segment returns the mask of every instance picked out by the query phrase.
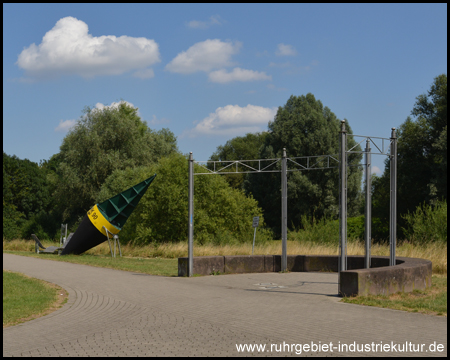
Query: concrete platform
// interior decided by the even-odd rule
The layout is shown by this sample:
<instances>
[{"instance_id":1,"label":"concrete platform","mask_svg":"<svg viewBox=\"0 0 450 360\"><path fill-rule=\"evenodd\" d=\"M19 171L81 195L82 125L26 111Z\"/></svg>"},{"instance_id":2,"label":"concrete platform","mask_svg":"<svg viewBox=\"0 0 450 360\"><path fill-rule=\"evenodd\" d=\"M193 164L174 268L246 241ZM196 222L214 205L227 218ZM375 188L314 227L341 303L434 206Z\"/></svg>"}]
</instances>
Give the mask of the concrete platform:
<instances>
[{"instance_id":1,"label":"concrete platform","mask_svg":"<svg viewBox=\"0 0 450 360\"><path fill-rule=\"evenodd\" d=\"M337 295L338 278L336 273L260 273L183 278L173 277L161 277L7 254L3 254L3 268L25 274L58 284L69 292L69 301L64 307L47 316L3 330L3 356L249 356L298 356L290 345L332 343L335 348L326 352L302 352L303 356L447 356L447 318L400 311L340 303ZM422 351L395 352L389 351L352 352L348 348L350 344L392 344L424 344ZM237 345L266 345L265 350L238 352ZM443 344L444 352L429 352L429 345ZM339 345L347 344L348 351L339 351Z\"/></svg>"}]
</instances>

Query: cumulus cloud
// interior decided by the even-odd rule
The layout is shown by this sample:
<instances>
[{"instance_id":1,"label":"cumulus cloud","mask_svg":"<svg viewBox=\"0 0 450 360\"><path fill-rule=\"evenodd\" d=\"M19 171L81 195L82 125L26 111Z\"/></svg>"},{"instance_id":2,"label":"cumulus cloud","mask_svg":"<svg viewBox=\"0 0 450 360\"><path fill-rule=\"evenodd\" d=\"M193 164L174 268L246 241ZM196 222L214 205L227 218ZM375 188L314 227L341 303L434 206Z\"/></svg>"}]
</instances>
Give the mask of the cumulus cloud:
<instances>
[{"instance_id":1,"label":"cumulus cloud","mask_svg":"<svg viewBox=\"0 0 450 360\"><path fill-rule=\"evenodd\" d=\"M109 108L118 109L121 103L124 103L129 106L133 108L137 108L133 104L127 101L123 100L118 102L113 102L109 105L105 105L101 103L96 103L94 110L96 109L101 110L105 108ZM138 114L140 117L139 111Z\"/></svg>"},{"instance_id":2,"label":"cumulus cloud","mask_svg":"<svg viewBox=\"0 0 450 360\"><path fill-rule=\"evenodd\" d=\"M194 137L200 135L220 135L235 136L242 135L249 132L254 132L263 131L267 126L268 122L273 120L277 110L276 108L267 108L248 104L246 107L241 107L237 105L229 105L217 108L214 113L210 113L208 117L205 118L196 125L195 128L185 132L182 136L186 136Z\"/></svg>"},{"instance_id":3,"label":"cumulus cloud","mask_svg":"<svg viewBox=\"0 0 450 360\"><path fill-rule=\"evenodd\" d=\"M54 129L56 133L57 132L61 132L65 133L67 132L76 124L77 120L64 120L66 121L60 120L60 122L58 126Z\"/></svg>"},{"instance_id":4,"label":"cumulus cloud","mask_svg":"<svg viewBox=\"0 0 450 360\"><path fill-rule=\"evenodd\" d=\"M224 69L222 69L209 73L209 80L213 82L220 83L226 83L234 81L241 81L246 82L244 81L266 80L270 80L273 78L264 72L260 72L251 70L242 69L238 67L229 72Z\"/></svg>"},{"instance_id":5,"label":"cumulus cloud","mask_svg":"<svg viewBox=\"0 0 450 360\"><path fill-rule=\"evenodd\" d=\"M193 20L187 23L188 28L202 29L206 29L213 25L222 25L223 21L218 14L214 16L212 16L206 21L201 21Z\"/></svg>"},{"instance_id":6,"label":"cumulus cloud","mask_svg":"<svg viewBox=\"0 0 450 360\"><path fill-rule=\"evenodd\" d=\"M293 56L297 54L297 53L294 47L291 45L280 43L279 45L278 43L276 54L278 56Z\"/></svg>"},{"instance_id":7,"label":"cumulus cloud","mask_svg":"<svg viewBox=\"0 0 450 360\"><path fill-rule=\"evenodd\" d=\"M95 37L88 33L88 25L84 22L73 17L66 17L59 20L53 28L46 33L39 45L32 44L21 52L16 63L21 68L25 70L27 75L33 78L48 78L74 74L87 78L102 75L118 75L129 71L145 69L161 60L158 45L154 40L142 37L116 36L111 35ZM142 77L153 77L152 69L148 69L136 75Z\"/></svg>"},{"instance_id":8,"label":"cumulus cloud","mask_svg":"<svg viewBox=\"0 0 450 360\"><path fill-rule=\"evenodd\" d=\"M381 176L383 172L380 168L376 166L372 166L372 169L371 170L372 174L376 174L377 176Z\"/></svg>"},{"instance_id":9,"label":"cumulus cloud","mask_svg":"<svg viewBox=\"0 0 450 360\"><path fill-rule=\"evenodd\" d=\"M170 63L166 65L165 69L171 72L184 74L188 74L200 71L208 72L215 69L232 66L231 57L238 52L242 44L239 42L224 42L218 39L209 39L202 42L199 42L190 47L189 49L178 54Z\"/></svg>"}]
</instances>

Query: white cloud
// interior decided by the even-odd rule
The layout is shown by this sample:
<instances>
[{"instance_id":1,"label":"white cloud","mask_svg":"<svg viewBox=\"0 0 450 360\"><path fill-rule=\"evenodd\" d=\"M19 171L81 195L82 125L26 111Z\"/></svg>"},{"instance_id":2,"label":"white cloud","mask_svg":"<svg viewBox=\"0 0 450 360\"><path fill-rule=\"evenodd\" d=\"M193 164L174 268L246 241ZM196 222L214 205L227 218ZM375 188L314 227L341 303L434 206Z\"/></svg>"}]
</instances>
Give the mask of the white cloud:
<instances>
[{"instance_id":1,"label":"white cloud","mask_svg":"<svg viewBox=\"0 0 450 360\"><path fill-rule=\"evenodd\" d=\"M376 166L372 166L371 170L372 174L376 174L377 176L381 176L383 172L380 168Z\"/></svg>"},{"instance_id":2,"label":"white cloud","mask_svg":"<svg viewBox=\"0 0 450 360\"><path fill-rule=\"evenodd\" d=\"M229 105L217 108L215 112L210 114L196 125L194 129L189 130L182 134L183 138L186 135L192 137L200 135L222 135L233 136L244 135L245 133L252 132L264 131L267 126L268 122L273 120L277 110L276 108L267 108L248 104L246 107L241 107L237 105Z\"/></svg>"},{"instance_id":3,"label":"white cloud","mask_svg":"<svg viewBox=\"0 0 450 360\"><path fill-rule=\"evenodd\" d=\"M226 83L234 81L245 81L266 80L270 80L273 78L264 72L260 72L251 70L242 69L238 67L227 73L226 70L222 69L209 73L209 80L213 82L220 83Z\"/></svg>"},{"instance_id":4,"label":"white cloud","mask_svg":"<svg viewBox=\"0 0 450 360\"><path fill-rule=\"evenodd\" d=\"M54 129L56 133L57 132L64 132L64 133L68 132L70 128L71 128L76 124L77 120L64 120L66 121L60 120L60 122L58 126Z\"/></svg>"},{"instance_id":5,"label":"white cloud","mask_svg":"<svg viewBox=\"0 0 450 360\"><path fill-rule=\"evenodd\" d=\"M202 29L206 29L213 25L222 25L223 21L218 14L210 17L209 20L205 21L201 21L193 20L186 24L190 28Z\"/></svg>"},{"instance_id":6,"label":"white cloud","mask_svg":"<svg viewBox=\"0 0 450 360\"><path fill-rule=\"evenodd\" d=\"M218 39L209 39L202 42L198 42L192 46L186 51L179 53L170 63L166 65L165 69L171 72L186 74L202 71L208 72L215 69L232 66L231 56L237 53L242 45L240 42L223 42Z\"/></svg>"},{"instance_id":7,"label":"white cloud","mask_svg":"<svg viewBox=\"0 0 450 360\"><path fill-rule=\"evenodd\" d=\"M137 38L126 36L117 37L112 35L95 37L88 33L88 25L84 22L73 17L66 17L59 20L53 28L47 32L38 46L33 43L21 52L16 63L19 67L25 70L28 76L35 78L48 78L74 74L87 78L102 75L118 75L133 70L146 68L160 61L158 45L154 40L141 37ZM151 73L147 70L147 76Z\"/></svg>"},{"instance_id":8,"label":"white cloud","mask_svg":"<svg viewBox=\"0 0 450 360\"><path fill-rule=\"evenodd\" d=\"M278 56L295 56L297 53L295 49L292 45L289 45L281 43L279 45L278 43L276 54Z\"/></svg>"},{"instance_id":9,"label":"white cloud","mask_svg":"<svg viewBox=\"0 0 450 360\"><path fill-rule=\"evenodd\" d=\"M105 105L101 103L96 103L94 111L96 109L101 110L105 108L111 108L118 109L121 103L125 103L127 105L131 107L136 108L133 104L127 101L122 100L122 101L117 102L113 102L109 105Z\"/></svg>"}]
</instances>

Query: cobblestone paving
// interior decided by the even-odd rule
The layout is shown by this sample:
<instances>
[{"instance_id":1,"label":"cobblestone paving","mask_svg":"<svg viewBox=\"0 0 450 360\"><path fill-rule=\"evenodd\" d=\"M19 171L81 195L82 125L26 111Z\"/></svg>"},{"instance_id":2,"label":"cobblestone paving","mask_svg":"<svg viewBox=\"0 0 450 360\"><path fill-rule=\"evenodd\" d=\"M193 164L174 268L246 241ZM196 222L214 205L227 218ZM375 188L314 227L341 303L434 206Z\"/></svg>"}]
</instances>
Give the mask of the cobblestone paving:
<instances>
[{"instance_id":1,"label":"cobblestone paving","mask_svg":"<svg viewBox=\"0 0 450 360\"><path fill-rule=\"evenodd\" d=\"M3 330L3 356L240 356L244 355L283 356L298 356L291 344L323 344L333 342L334 352L303 352L300 356L447 356L447 318L341 303L337 293L337 275L332 273L276 273L229 275L187 278L169 278L12 255L3 253L3 268L55 283L68 290L69 302L52 314ZM354 344L405 344L425 344L424 351L401 352L338 352L339 344ZM236 344L266 344L264 351L237 352ZM433 342L444 345L444 352L425 352Z\"/></svg>"}]
</instances>

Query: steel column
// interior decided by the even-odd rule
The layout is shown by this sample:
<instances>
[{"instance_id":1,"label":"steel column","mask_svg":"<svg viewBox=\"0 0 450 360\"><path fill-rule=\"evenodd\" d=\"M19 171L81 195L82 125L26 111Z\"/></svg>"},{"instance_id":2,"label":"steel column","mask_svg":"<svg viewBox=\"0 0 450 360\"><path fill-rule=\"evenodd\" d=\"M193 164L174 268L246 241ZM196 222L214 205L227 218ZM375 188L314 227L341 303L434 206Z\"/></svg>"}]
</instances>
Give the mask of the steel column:
<instances>
[{"instance_id":1,"label":"steel column","mask_svg":"<svg viewBox=\"0 0 450 360\"><path fill-rule=\"evenodd\" d=\"M193 276L193 235L194 225L193 221L194 211L194 166L193 155L190 151L189 158L189 192L188 199L189 207L188 214L189 218L188 233L188 276L191 277Z\"/></svg>"},{"instance_id":2,"label":"steel column","mask_svg":"<svg viewBox=\"0 0 450 360\"><path fill-rule=\"evenodd\" d=\"M371 156L370 152L371 150L370 145L370 141L368 138L366 142L365 157L365 175L366 181L365 204L365 268L370 268L371 260L371 254L370 256L371 248Z\"/></svg>"},{"instance_id":3,"label":"steel column","mask_svg":"<svg viewBox=\"0 0 450 360\"><path fill-rule=\"evenodd\" d=\"M392 128L391 136L390 149L390 225L389 223L390 231L390 266L394 266L396 263L396 233L397 193L397 140L396 135L395 128Z\"/></svg>"},{"instance_id":4,"label":"steel column","mask_svg":"<svg viewBox=\"0 0 450 360\"><path fill-rule=\"evenodd\" d=\"M340 172L339 170L340 178L340 241L339 272L347 269L346 253L347 229L347 182L346 159L346 142L347 144L346 136L345 121L343 120L341 121L340 142Z\"/></svg>"},{"instance_id":5,"label":"steel column","mask_svg":"<svg viewBox=\"0 0 450 360\"><path fill-rule=\"evenodd\" d=\"M283 147L282 164L281 180L282 186L282 225L282 248L281 267L281 271L287 271L287 166L286 149Z\"/></svg>"}]
</instances>

